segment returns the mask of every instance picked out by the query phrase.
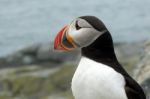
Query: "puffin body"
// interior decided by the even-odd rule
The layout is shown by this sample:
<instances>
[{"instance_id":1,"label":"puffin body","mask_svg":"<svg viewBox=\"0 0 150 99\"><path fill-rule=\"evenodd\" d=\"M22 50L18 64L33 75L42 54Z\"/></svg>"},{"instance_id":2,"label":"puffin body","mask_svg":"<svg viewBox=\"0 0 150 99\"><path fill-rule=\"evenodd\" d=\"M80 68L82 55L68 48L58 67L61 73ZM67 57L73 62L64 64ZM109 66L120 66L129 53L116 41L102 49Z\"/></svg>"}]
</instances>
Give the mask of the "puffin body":
<instances>
[{"instance_id":1,"label":"puffin body","mask_svg":"<svg viewBox=\"0 0 150 99\"><path fill-rule=\"evenodd\" d=\"M127 99L127 97L124 88L125 84L125 80L123 76L119 73L117 72L112 68L104 64L99 63L85 57L82 57L78 67L74 75L72 82L72 90L75 97L75 99Z\"/></svg>"},{"instance_id":2,"label":"puffin body","mask_svg":"<svg viewBox=\"0 0 150 99\"><path fill-rule=\"evenodd\" d=\"M136 81L129 76L129 75L123 68L118 61L115 54L113 45L113 41L110 33L105 26L102 21L97 18L93 16L83 16L76 19L70 24L64 27L57 35L55 39L54 48L58 50L66 51L70 51L74 49L79 48L81 49L81 54L82 56L78 66L72 80L72 86L71 86L73 94L75 98L76 99L146 99L145 95L142 89Z\"/></svg>"}]
</instances>

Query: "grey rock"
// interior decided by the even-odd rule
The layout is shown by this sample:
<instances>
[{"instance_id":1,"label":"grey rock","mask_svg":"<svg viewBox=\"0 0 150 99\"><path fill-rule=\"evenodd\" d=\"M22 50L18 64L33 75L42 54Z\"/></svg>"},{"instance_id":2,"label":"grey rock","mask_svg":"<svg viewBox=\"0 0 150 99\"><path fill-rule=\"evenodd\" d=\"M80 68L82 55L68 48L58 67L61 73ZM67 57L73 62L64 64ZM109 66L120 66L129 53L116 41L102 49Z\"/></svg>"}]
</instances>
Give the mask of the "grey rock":
<instances>
[{"instance_id":1,"label":"grey rock","mask_svg":"<svg viewBox=\"0 0 150 99\"><path fill-rule=\"evenodd\" d=\"M150 60L149 62L150 58L150 41L146 41L146 43L143 43L144 47L143 51L144 50L143 56L142 56L140 61L137 63L136 67L133 72L134 72L134 76L137 81L141 84L146 93L147 97L147 99L150 99Z\"/></svg>"},{"instance_id":2,"label":"grey rock","mask_svg":"<svg viewBox=\"0 0 150 99\"><path fill-rule=\"evenodd\" d=\"M147 44L148 42L147 40L146 45L144 42L143 46L144 44L145 46L143 50L144 50L143 57L142 55L141 59L137 64L135 69L134 70L134 76L136 80L138 80L139 83L141 83L150 77L150 60L149 62L150 58L150 53L149 55L150 51L150 50L148 50L150 47L150 42L149 40L149 45Z\"/></svg>"},{"instance_id":3,"label":"grey rock","mask_svg":"<svg viewBox=\"0 0 150 99\"><path fill-rule=\"evenodd\" d=\"M143 82L141 85L145 91L146 95L147 95L147 99L150 99L150 77L144 81Z\"/></svg>"},{"instance_id":4,"label":"grey rock","mask_svg":"<svg viewBox=\"0 0 150 99\"><path fill-rule=\"evenodd\" d=\"M77 50L69 52L61 53L63 52L54 51L53 46L53 44L51 43L41 43L39 44L35 44L22 49L23 50L20 50L10 55L6 56L3 60L4 61L3 63L1 59L0 61L0 65L2 68L2 64L4 66L9 66L14 65L12 66L22 65L35 64L44 63L48 62L46 63L54 63L59 64L65 62L76 62L77 58L79 55L79 51Z\"/></svg>"},{"instance_id":5,"label":"grey rock","mask_svg":"<svg viewBox=\"0 0 150 99\"><path fill-rule=\"evenodd\" d=\"M24 64L31 64L36 61L35 60L32 56L27 56L27 55L23 57L22 62Z\"/></svg>"},{"instance_id":6,"label":"grey rock","mask_svg":"<svg viewBox=\"0 0 150 99\"><path fill-rule=\"evenodd\" d=\"M7 67L11 67L12 65L16 67L19 66L32 66L29 64L36 64L37 66L41 66L37 71L33 71L30 73L27 72L26 75L30 75L35 76L35 75L39 77L40 76L44 77L50 73L50 71L45 70L41 70L41 67L43 68L43 64L40 63L54 63L60 66L63 64L69 63L69 62L73 63L77 63L79 60L80 55L80 51L78 50L73 51L69 52L61 52L53 50L53 44L49 43L41 43L39 44L31 45L8 56L0 59L0 66ZM134 78L141 84L147 95L148 99L150 99L149 97L150 95L150 60L150 41L145 42L129 43L121 43L115 44L115 50L118 58L121 63ZM3 88L3 85L2 87L0 82L0 92ZM6 71L2 70L1 73L6 73ZM54 97L49 97L50 99ZM26 69L24 72L27 71ZM13 68L16 69L18 68ZM48 68L51 69L53 68Z\"/></svg>"},{"instance_id":7,"label":"grey rock","mask_svg":"<svg viewBox=\"0 0 150 99\"><path fill-rule=\"evenodd\" d=\"M49 61L62 62L70 61L74 61L74 59L76 59L79 54L79 51L66 52L62 52L56 51L53 49L53 44L47 43L43 44L42 44L37 51L37 60L44 61L45 60Z\"/></svg>"},{"instance_id":8,"label":"grey rock","mask_svg":"<svg viewBox=\"0 0 150 99\"><path fill-rule=\"evenodd\" d=\"M38 44L34 44L26 47L19 51L22 52L20 53L27 54L35 56L37 51L41 46L43 44L39 43L36 43Z\"/></svg>"},{"instance_id":9,"label":"grey rock","mask_svg":"<svg viewBox=\"0 0 150 99\"><path fill-rule=\"evenodd\" d=\"M144 52L143 48L144 48L143 42L134 42L132 43L122 43L118 44L120 43L115 44L115 52L118 59L121 64L122 64L129 74L133 76L133 72L135 68L137 68L136 64L140 61L142 56L144 56L143 52Z\"/></svg>"}]
</instances>

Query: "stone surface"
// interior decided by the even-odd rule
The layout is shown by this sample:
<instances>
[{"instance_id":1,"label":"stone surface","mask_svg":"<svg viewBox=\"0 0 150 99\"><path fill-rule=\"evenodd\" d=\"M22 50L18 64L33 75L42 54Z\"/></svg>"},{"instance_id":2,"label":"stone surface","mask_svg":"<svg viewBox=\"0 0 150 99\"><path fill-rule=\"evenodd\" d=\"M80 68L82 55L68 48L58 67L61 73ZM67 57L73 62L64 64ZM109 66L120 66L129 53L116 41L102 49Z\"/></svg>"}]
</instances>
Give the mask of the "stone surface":
<instances>
[{"instance_id":1,"label":"stone surface","mask_svg":"<svg viewBox=\"0 0 150 99\"><path fill-rule=\"evenodd\" d=\"M149 78L142 82L141 86L142 86L147 96L147 99L150 99L150 76Z\"/></svg>"},{"instance_id":2,"label":"stone surface","mask_svg":"<svg viewBox=\"0 0 150 99\"><path fill-rule=\"evenodd\" d=\"M70 85L71 79L76 67L78 62L80 58L79 50L78 50L71 52L65 52L65 53L54 51L52 47L53 45L49 43L44 43L46 44L40 44L32 45L21 50L17 51L10 55L0 59L0 99L73 99L73 97L70 90ZM150 41L142 41L144 42L130 43L121 43L115 44L115 51L117 55L119 61L122 65L130 74L133 77L141 84L146 93L148 98L146 99L150 99L150 60ZM13 67L15 68L10 68Z\"/></svg>"},{"instance_id":3,"label":"stone surface","mask_svg":"<svg viewBox=\"0 0 150 99\"><path fill-rule=\"evenodd\" d=\"M0 67L8 67L6 66L11 67L9 66L16 67L22 65L22 66L25 65L44 63L51 63L62 64L64 62L72 63L73 62L77 62L76 60L78 56L79 58L79 51L77 50L71 52L67 52L63 53L62 52L54 51L53 46L53 44L49 43L45 43L43 44L38 44L32 45L16 52L15 52L12 54L0 59Z\"/></svg>"},{"instance_id":4,"label":"stone surface","mask_svg":"<svg viewBox=\"0 0 150 99\"><path fill-rule=\"evenodd\" d=\"M0 70L0 99L16 99L17 96L20 99L51 99L53 98L51 97L56 97L52 99L55 99L61 98L64 99L73 99L70 97L73 97L70 91L70 85L71 79L75 70L75 66L67 64L65 65L60 66L62 67L48 68L43 68L39 66L33 65L31 65L27 67L22 67L15 69L14 68L10 69L7 68L3 70Z\"/></svg>"}]
</instances>

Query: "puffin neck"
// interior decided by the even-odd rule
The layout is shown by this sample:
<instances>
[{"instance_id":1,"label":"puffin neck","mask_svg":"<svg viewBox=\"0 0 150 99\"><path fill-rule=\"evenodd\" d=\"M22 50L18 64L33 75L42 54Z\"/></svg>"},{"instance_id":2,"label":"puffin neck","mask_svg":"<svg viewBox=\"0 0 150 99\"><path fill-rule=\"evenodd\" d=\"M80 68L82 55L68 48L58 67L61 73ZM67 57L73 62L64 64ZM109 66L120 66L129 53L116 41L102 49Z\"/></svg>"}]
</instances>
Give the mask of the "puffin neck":
<instances>
[{"instance_id":1,"label":"puffin neck","mask_svg":"<svg viewBox=\"0 0 150 99\"><path fill-rule=\"evenodd\" d=\"M115 54L113 45L113 41L111 36L108 30L107 32L102 35L93 42L93 43L86 47L84 47L81 49L82 55L83 56L93 60L101 63L104 64L111 66L113 64L118 64L118 61Z\"/></svg>"}]
</instances>

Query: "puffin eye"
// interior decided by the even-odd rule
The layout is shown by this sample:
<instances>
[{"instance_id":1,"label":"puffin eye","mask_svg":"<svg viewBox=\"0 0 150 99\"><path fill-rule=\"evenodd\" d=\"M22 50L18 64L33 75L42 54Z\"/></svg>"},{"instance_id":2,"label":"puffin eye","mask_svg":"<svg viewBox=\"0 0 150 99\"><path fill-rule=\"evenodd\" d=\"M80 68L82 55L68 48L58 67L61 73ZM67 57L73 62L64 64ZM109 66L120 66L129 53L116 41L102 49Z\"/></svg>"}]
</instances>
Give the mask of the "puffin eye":
<instances>
[{"instance_id":1,"label":"puffin eye","mask_svg":"<svg viewBox=\"0 0 150 99\"><path fill-rule=\"evenodd\" d=\"M81 28L78 23L78 21L76 21L75 26L77 30L81 29Z\"/></svg>"}]
</instances>

